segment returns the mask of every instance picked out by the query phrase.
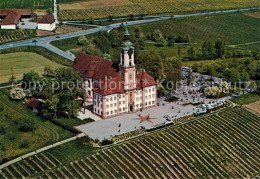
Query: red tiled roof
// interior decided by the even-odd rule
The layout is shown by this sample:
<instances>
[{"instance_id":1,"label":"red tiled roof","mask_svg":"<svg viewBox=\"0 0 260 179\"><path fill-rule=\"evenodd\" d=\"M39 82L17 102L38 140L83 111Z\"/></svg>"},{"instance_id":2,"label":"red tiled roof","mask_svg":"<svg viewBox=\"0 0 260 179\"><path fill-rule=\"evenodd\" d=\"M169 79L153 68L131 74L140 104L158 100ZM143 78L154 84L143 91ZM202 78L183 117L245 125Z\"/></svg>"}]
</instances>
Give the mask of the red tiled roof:
<instances>
[{"instance_id":1,"label":"red tiled roof","mask_svg":"<svg viewBox=\"0 0 260 179\"><path fill-rule=\"evenodd\" d=\"M102 80L106 77L104 76L113 77L113 78L119 76L119 74L112 66L113 62L110 60L104 59L100 57L88 55L83 53L79 53L79 54L75 60L73 66L73 68L81 73L84 77L91 78L98 80Z\"/></svg>"},{"instance_id":2,"label":"red tiled roof","mask_svg":"<svg viewBox=\"0 0 260 179\"><path fill-rule=\"evenodd\" d=\"M93 90L94 92L104 96L115 94L120 94L124 93L124 86L123 82L120 78L119 75L118 77L107 79L100 81L97 85L96 83L96 88Z\"/></svg>"},{"instance_id":3,"label":"red tiled roof","mask_svg":"<svg viewBox=\"0 0 260 179\"><path fill-rule=\"evenodd\" d=\"M1 23L1 25L12 25L17 24L21 16L15 12L11 11L10 10L8 14Z\"/></svg>"},{"instance_id":4,"label":"red tiled roof","mask_svg":"<svg viewBox=\"0 0 260 179\"><path fill-rule=\"evenodd\" d=\"M28 103L29 106L33 108L37 108L38 107L40 103L38 99L34 98L33 99L32 97Z\"/></svg>"},{"instance_id":5,"label":"red tiled roof","mask_svg":"<svg viewBox=\"0 0 260 179\"><path fill-rule=\"evenodd\" d=\"M47 14L43 16L38 22L38 23L47 24L51 24L55 22L55 21L54 17L49 14Z\"/></svg>"},{"instance_id":6,"label":"red tiled roof","mask_svg":"<svg viewBox=\"0 0 260 179\"><path fill-rule=\"evenodd\" d=\"M137 74L137 89L140 89L146 87L157 85L157 83L154 79L154 78L150 76L150 75L145 72L144 72Z\"/></svg>"},{"instance_id":7,"label":"red tiled roof","mask_svg":"<svg viewBox=\"0 0 260 179\"><path fill-rule=\"evenodd\" d=\"M0 9L0 16L7 16L10 11L17 13L19 15L31 15L32 13L32 9Z\"/></svg>"}]
</instances>

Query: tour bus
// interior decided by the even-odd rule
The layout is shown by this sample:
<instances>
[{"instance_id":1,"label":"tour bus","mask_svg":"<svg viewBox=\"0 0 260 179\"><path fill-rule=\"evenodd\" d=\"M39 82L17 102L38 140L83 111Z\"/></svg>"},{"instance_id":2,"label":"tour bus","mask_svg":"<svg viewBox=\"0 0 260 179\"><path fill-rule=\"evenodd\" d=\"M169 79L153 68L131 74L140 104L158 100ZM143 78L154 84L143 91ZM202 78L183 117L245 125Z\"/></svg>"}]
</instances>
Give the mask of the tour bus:
<instances>
[{"instance_id":1,"label":"tour bus","mask_svg":"<svg viewBox=\"0 0 260 179\"><path fill-rule=\"evenodd\" d=\"M188 67L182 67L182 71L191 73L192 71L193 73L192 68Z\"/></svg>"}]
</instances>

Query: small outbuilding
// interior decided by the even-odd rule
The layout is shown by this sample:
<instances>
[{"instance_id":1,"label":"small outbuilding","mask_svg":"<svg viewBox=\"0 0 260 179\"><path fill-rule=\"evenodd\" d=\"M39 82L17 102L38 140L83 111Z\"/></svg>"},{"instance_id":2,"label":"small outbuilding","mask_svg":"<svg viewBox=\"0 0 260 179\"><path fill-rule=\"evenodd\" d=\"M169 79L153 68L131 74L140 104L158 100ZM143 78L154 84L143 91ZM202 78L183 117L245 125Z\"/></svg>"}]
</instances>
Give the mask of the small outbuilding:
<instances>
[{"instance_id":1,"label":"small outbuilding","mask_svg":"<svg viewBox=\"0 0 260 179\"><path fill-rule=\"evenodd\" d=\"M49 14L47 14L43 16L38 22L38 28L39 30L43 30L52 31L56 28L55 21L54 17Z\"/></svg>"},{"instance_id":2,"label":"small outbuilding","mask_svg":"<svg viewBox=\"0 0 260 179\"><path fill-rule=\"evenodd\" d=\"M29 100L28 105L31 109L32 108L34 113L39 113L40 101L37 99L33 97L34 98L32 98Z\"/></svg>"}]
</instances>

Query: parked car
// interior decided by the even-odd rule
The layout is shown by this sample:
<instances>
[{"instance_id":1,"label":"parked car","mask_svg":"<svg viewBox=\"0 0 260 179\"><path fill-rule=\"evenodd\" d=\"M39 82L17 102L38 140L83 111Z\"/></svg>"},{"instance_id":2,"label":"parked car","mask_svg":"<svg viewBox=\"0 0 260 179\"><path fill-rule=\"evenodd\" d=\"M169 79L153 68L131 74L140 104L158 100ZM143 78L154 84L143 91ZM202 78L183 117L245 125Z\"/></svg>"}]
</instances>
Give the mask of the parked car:
<instances>
[{"instance_id":1,"label":"parked car","mask_svg":"<svg viewBox=\"0 0 260 179\"><path fill-rule=\"evenodd\" d=\"M60 36L56 36L56 38L60 38Z\"/></svg>"},{"instance_id":2,"label":"parked car","mask_svg":"<svg viewBox=\"0 0 260 179\"><path fill-rule=\"evenodd\" d=\"M38 40L33 40L32 43L36 43L37 41Z\"/></svg>"}]
</instances>

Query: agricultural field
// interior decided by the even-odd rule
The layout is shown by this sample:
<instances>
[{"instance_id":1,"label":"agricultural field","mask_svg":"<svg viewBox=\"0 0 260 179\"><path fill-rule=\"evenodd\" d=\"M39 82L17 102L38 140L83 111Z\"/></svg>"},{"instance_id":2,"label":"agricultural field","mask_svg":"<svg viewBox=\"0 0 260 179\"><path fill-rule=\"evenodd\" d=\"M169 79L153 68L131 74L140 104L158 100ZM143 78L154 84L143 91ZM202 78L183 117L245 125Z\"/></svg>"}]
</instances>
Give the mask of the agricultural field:
<instances>
[{"instance_id":1,"label":"agricultural field","mask_svg":"<svg viewBox=\"0 0 260 179\"><path fill-rule=\"evenodd\" d=\"M4 43L8 42L13 41L21 40L34 37L36 36L36 30L33 30L26 29L22 30L1 30L0 33L0 43Z\"/></svg>"},{"instance_id":2,"label":"agricultural field","mask_svg":"<svg viewBox=\"0 0 260 179\"><path fill-rule=\"evenodd\" d=\"M260 114L260 98L258 102L257 100L256 102L245 105L244 106L254 111L259 114Z\"/></svg>"},{"instance_id":3,"label":"agricultural field","mask_svg":"<svg viewBox=\"0 0 260 179\"><path fill-rule=\"evenodd\" d=\"M33 70L39 73L39 74L43 74L45 66L49 66L53 69L55 69L63 66L61 65L56 63L42 56L35 53L27 52L18 52L14 53L0 54L0 83L8 82L11 76L11 67L13 68L13 72L15 77L16 77L16 81L22 79L23 74Z\"/></svg>"},{"instance_id":4,"label":"agricultural field","mask_svg":"<svg viewBox=\"0 0 260 179\"><path fill-rule=\"evenodd\" d=\"M53 4L52 0L15 0L3 1L4 0L0 1L0 9L17 8L26 8L41 9L45 9L52 8L53 6Z\"/></svg>"},{"instance_id":5,"label":"agricultural field","mask_svg":"<svg viewBox=\"0 0 260 179\"><path fill-rule=\"evenodd\" d=\"M60 141L73 136L73 134L60 128L53 124L48 121L43 121L38 117L29 109L23 105L17 102L10 101L8 95L8 91L0 91L0 128L0 162L8 160L38 149L47 145L50 145L51 143ZM5 125L5 128L1 127Z\"/></svg>"},{"instance_id":6,"label":"agricultural field","mask_svg":"<svg viewBox=\"0 0 260 179\"><path fill-rule=\"evenodd\" d=\"M258 19L239 13L233 14L228 14L208 16L199 17L195 17L176 19L161 22L151 23L138 26L146 33L152 32L157 29L161 30L163 34L167 36L175 33L176 36L181 35L185 36L186 35L190 36L192 42L201 42L205 40L215 40L220 38L226 41L226 44L240 44L244 43L260 41L260 22Z\"/></svg>"},{"instance_id":7,"label":"agricultural field","mask_svg":"<svg viewBox=\"0 0 260 179\"><path fill-rule=\"evenodd\" d=\"M194 119L185 124L181 124L171 127L166 130L160 130L126 142L107 148L100 150L94 154L79 159L73 162L65 161L67 154L58 153L53 151L47 151L2 169L0 173L0 178L13 178L32 177L55 178L123 178L169 178L173 177L184 178L232 178L253 177L259 174L260 162L259 164L260 156L259 142L260 134L260 117L249 112L245 109L240 107L229 108L213 114Z\"/></svg>"},{"instance_id":8,"label":"agricultural field","mask_svg":"<svg viewBox=\"0 0 260 179\"><path fill-rule=\"evenodd\" d=\"M151 0L121 0L119 4L117 0L103 0L81 1L75 1L71 0L67 3L63 3L67 0L60 0L63 2L59 3L60 9L60 18L64 20L88 19L91 18L102 18L107 17L110 15L115 17L124 16L128 16L129 14L138 15L142 14L146 15L153 14L178 13L183 12L208 11L226 9L230 9L252 7L259 7L260 4L258 0L245 1L241 0L237 0L223 1L224 0L217 1L211 0L206 2L199 0L187 0L183 1L167 0L161 0L157 1Z\"/></svg>"}]
</instances>

